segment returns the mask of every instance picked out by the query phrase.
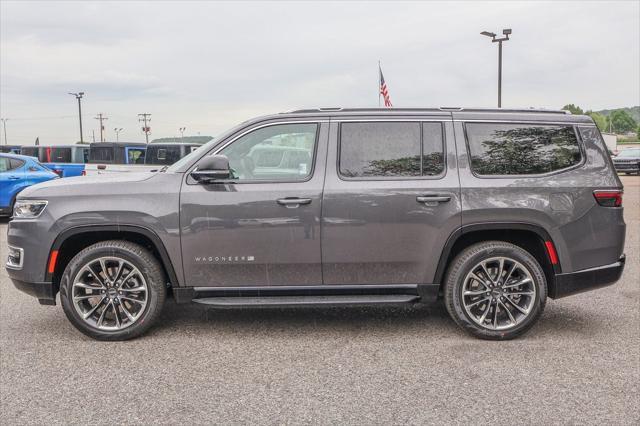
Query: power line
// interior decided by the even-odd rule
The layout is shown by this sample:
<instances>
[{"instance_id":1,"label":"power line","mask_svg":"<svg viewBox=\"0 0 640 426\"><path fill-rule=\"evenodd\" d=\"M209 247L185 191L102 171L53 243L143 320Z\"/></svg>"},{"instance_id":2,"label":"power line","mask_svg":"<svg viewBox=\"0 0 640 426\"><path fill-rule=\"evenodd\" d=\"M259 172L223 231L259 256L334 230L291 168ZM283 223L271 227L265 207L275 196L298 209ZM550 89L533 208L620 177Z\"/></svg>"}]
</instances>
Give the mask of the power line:
<instances>
[{"instance_id":1,"label":"power line","mask_svg":"<svg viewBox=\"0 0 640 426\"><path fill-rule=\"evenodd\" d=\"M143 125L142 129L145 135L147 145L149 142L149 133L151 132L151 128L148 126L148 122L151 122L151 117L150 119L151 114L149 113L140 113L139 115L138 113L139 120L139 122L143 122L145 124Z\"/></svg>"},{"instance_id":2,"label":"power line","mask_svg":"<svg viewBox=\"0 0 640 426\"><path fill-rule=\"evenodd\" d=\"M100 142L104 142L104 138L103 134L105 127L104 129L103 121L108 119L103 113L99 113L97 117L95 117L93 118L100 121Z\"/></svg>"}]
</instances>

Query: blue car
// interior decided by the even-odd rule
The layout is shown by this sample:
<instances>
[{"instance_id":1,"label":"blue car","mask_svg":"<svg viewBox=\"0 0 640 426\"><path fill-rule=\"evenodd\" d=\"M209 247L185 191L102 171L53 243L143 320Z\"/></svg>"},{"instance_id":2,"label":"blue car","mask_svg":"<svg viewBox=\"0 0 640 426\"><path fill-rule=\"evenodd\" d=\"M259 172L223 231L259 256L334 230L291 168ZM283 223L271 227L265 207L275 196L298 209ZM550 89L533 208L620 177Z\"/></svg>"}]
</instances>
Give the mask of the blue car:
<instances>
[{"instance_id":1,"label":"blue car","mask_svg":"<svg viewBox=\"0 0 640 426\"><path fill-rule=\"evenodd\" d=\"M59 176L38 162L35 158L21 155L0 153L0 216L9 216L12 214L13 206L16 196L22 189L35 184L59 178Z\"/></svg>"}]
</instances>

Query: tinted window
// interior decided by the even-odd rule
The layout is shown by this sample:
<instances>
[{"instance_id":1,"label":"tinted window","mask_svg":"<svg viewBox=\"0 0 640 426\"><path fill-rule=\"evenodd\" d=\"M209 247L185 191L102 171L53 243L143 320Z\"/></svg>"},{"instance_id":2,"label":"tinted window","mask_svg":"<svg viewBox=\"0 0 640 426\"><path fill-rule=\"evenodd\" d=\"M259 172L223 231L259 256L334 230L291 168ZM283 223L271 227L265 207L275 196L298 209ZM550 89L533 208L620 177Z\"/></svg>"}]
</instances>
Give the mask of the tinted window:
<instances>
[{"instance_id":1,"label":"tinted window","mask_svg":"<svg viewBox=\"0 0 640 426\"><path fill-rule=\"evenodd\" d=\"M16 159L11 158L13 159L9 159L10 166L9 170L14 170L19 168L23 166L26 163L22 160Z\"/></svg>"},{"instance_id":2,"label":"tinted window","mask_svg":"<svg viewBox=\"0 0 640 426\"><path fill-rule=\"evenodd\" d=\"M49 160L47 161L53 162L72 163L72 152L71 148L51 148L49 154Z\"/></svg>"},{"instance_id":3,"label":"tinted window","mask_svg":"<svg viewBox=\"0 0 640 426\"><path fill-rule=\"evenodd\" d=\"M167 146L161 147L153 146L149 146L147 149L146 156L145 160L147 164L170 165L176 162L181 158L181 146Z\"/></svg>"},{"instance_id":4,"label":"tinted window","mask_svg":"<svg viewBox=\"0 0 640 426\"><path fill-rule=\"evenodd\" d=\"M581 154L573 126L551 125L495 124L491 123L466 123L466 129L473 171L480 175L525 175L546 173L566 168L581 163Z\"/></svg>"},{"instance_id":5,"label":"tinted window","mask_svg":"<svg viewBox=\"0 0 640 426\"><path fill-rule=\"evenodd\" d=\"M346 177L412 177L440 174L444 169L442 127L442 123L374 123L345 123L341 124L340 147L340 174ZM421 136L421 125L423 132Z\"/></svg>"},{"instance_id":6,"label":"tinted window","mask_svg":"<svg viewBox=\"0 0 640 426\"><path fill-rule=\"evenodd\" d=\"M114 161L114 147L91 147L89 157L90 157L90 161L95 162L101 162L110 163Z\"/></svg>"},{"instance_id":7,"label":"tinted window","mask_svg":"<svg viewBox=\"0 0 640 426\"><path fill-rule=\"evenodd\" d=\"M312 169L318 124L283 124L260 128L243 136L220 152L228 157L234 178L240 180L280 180L295 181L304 180L310 176Z\"/></svg>"},{"instance_id":8,"label":"tinted window","mask_svg":"<svg viewBox=\"0 0 640 426\"><path fill-rule=\"evenodd\" d=\"M423 123L423 163L422 167L423 171L423 175L438 175L444 171L444 155L443 132L443 128L442 123Z\"/></svg>"},{"instance_id":9,"label":"tinted window","mask_svg":"<svg viewBox=\"0 0 640 426\"><path fill-rule=\"evenodd\" d=\"M22 155L39 158L38 157L39 147L23 147L21 150Z\"/></svg>"}]
</instances>

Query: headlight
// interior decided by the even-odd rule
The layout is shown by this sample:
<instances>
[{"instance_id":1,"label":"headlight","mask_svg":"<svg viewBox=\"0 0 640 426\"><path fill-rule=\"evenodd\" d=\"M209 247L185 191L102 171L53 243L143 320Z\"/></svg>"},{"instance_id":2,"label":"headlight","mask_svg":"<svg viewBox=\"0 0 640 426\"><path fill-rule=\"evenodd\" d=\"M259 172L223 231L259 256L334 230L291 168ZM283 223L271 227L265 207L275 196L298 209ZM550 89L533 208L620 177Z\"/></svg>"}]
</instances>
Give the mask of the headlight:
<instances>
[{"instance_id":1,"label":"headlight","mask_svg":"<svg viewBox=\"0 0 640 426\"><path fill-rule=\"evenodd\" d=\"M48 202L44 200L17 200L14 207L13 216L15 218L27 218L27 219L39 217L44 210Z\"/></svg>"}]
</instances>

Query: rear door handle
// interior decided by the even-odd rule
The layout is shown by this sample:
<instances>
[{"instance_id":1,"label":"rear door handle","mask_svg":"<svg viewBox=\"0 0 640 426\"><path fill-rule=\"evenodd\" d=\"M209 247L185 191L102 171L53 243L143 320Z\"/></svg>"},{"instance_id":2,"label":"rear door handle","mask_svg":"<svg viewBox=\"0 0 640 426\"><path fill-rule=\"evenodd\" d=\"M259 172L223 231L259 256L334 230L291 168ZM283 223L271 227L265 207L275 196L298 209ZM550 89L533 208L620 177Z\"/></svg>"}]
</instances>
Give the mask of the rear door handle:
<instances>
[{"instance_id":1,"label":"rear door handle","mask_svg":"<svg viewBox=\"0 0 640 426\"><path fill-rule=\"evenodd\" d=\"M279 199L278 198L277 203L283 206L294 208L300 205L306 205L311 203L313 199L309 198L302 198L292 197L290 198L285 198Z\"/></svg>"},{"instance_id":2,"label":"rear door handle","mask_svg":"<svg viewBox=\"0 0 640 426\"><path fill-rule=\"evenodd\" d=\"M420 203L442 203L450 201L451 197L447 195L435 194L424 194L426 195L418 196L416 197L416 201Z\"/></svg>"}]
</instances>

